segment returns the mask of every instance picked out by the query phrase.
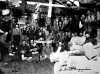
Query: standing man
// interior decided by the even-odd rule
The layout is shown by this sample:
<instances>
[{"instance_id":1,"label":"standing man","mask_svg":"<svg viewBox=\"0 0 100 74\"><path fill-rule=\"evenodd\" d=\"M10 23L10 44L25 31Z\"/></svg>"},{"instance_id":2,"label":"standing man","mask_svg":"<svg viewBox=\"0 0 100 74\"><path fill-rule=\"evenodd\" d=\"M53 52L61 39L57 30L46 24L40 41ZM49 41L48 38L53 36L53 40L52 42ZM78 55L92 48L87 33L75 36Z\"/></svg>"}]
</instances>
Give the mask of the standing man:
<instances>
[{"instance_id":1,"label":"standing man","mask_svg":"<svg viewBox=\"0 0 100 74\"><path fill-rule=\"evenodd\" d=\"M0 26L0 34L1 32L0 39L0 49L1 59L0 60L3 61L4 61L4 57L8 54L8 47L10 39L10 35L11 36L9 32L11 28L11 19L10 10L8 9L2 9L1 12L0 21L1 19Z\"/></svg>"}]
</instances>

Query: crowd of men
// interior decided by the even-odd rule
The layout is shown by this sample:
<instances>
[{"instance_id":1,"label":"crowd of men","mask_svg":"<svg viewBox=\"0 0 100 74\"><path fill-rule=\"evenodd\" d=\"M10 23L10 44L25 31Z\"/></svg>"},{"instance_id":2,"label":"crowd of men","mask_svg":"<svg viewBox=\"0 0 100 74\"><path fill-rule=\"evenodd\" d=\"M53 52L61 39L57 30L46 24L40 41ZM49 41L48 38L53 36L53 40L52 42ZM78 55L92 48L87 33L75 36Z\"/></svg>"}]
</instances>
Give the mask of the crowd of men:
<instances>
[{"instance_id":1,"label":"crowd of men","mask_svg":"<svg viewBox=\"0 0 100 74\"><path fill-rule=\"evenodd\" d=\"M18 41L17 42L17 43L15 42L14 44L18 44L20 41L21 38L22 43L23 41L26 42L27 46L26 48L30 50L30 47L32 50L32 44L36 43L35 46L39 52L39 53L41 56L50 55L51 52L55 51L56 49L57 51L58 43L61 42L63 43L64 50L65 49L69 51L70 50L69 45L70 40L71 42L72 37L77 36L82 37L87 35L89 36L86 41L87 41L87 42L92 40L96 42L97 32L97 26L91 23L96 20L94 19L93 21L93 17L88 18L90 15L89 11L88 13L89 15L85 17L84 16L86 15L81 15L83 16L79 19L77 15L73 16L56 16L52 22L53 23L48 23L44 17L40 17L39 19L35 19L32 24L31 22L31 26L29 22L26 26L25 26L21 28L18 28L22 31L18 34L22 33L21 34L20 39L17 40L16 40L16 36L18 39L18 35L15 35L14 41ZM46 49L48 48L52 48L52 50L48 49ZM47 46L47 48L46 47L44 50L44 46L45 47ZM49 53L49 54L45 54L45 53ZM50 50L51 51L48 51L46 50ZM51 41L51 43L48 42ZM17 46L19 45L14 45ZM95 16L94 17L95 19ZM16 27L15 28L16 30ZM42 42L43 41L45 42ZM49 47L48 46L49 44ZM33 47L34 49L34 46Z\"/></svg>"},{"instance_id":2,"label":"crowd of men","mask_svg":"<svg viewBox=\"0 0 100 74\"><path fill-rule=\"evenodd\" d=\"M8 43L9 47L10 48L3 46L3 49L7 49L6 51L8 54L8 51L13 54L17 53L18 50L18 56L22 58L21 55L25 55L27 57L31 58L32 56L32 52L38 51L39 55L39 56L44 57L49 57L51 52L56 51L58 47L60 41L63 45L63 49L67 50L67 51L71 50L70 48L70 44L69 44L71 40L74 36L83 37L84 35L84 37L88 35L88 39L87 37L86 42L88 42L92 40L96 42L97 32L97 23L95 23L97 17L89 10L87 13L80 16L78 15L67 15L66 13L66 16L56 16L50 20L50 18L46 18L41 15L38 19L32 19L32 17L26 15L16 19L16 18L11 17L11 14L6 15L0 17L1 22L1 26L0 26L2 31L1 34L1 36L5 34L7 36L5 41ZM5 50L4 50L0 52L3 52L2 59L5 54ZM98 13L97 13L98 15L100 14ZM1 47L2 49L2 44ZM4 43L3 45L5 45ZM9 19L10 18L12 19Z\"/></svg>"}]
</instances>

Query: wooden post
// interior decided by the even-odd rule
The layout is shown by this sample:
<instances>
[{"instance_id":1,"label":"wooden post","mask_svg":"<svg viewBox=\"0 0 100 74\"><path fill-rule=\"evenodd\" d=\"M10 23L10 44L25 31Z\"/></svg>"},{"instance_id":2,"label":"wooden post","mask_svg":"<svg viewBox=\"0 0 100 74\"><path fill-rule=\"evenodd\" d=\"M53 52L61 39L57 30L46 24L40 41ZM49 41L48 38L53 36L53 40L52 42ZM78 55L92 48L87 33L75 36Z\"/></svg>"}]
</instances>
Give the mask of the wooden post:
<instances>
[{"instance_id":1,"label":"wooden post","mask_svg":"<svg viewBox=\"0 0 100 74\"><path fill-rule=\"evenodd\" d=\"M51 18L52 12L52 0L49 0L49 4L48 11L48 16L47 17Z\"/></svg>"}]
</instances>

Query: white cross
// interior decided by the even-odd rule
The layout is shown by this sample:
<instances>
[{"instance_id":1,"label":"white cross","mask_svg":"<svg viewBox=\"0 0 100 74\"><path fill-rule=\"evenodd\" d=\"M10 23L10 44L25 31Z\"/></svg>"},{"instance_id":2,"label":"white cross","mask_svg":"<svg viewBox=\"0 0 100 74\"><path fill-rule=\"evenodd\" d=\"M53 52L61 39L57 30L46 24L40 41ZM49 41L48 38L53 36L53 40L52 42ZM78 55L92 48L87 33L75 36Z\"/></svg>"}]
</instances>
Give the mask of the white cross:
<instances>
[{"instance_id":1,"label":"white cross","mask_svg":"<svg viewBox=\"0 0 100 74\"><path fill-rule=\"evenodd\" d=\"M64 5L56 4L52 4L52 0L49 0L49 3L43 3L30 1L27 1L27 4L34 5L35 4L39 5L35 8L37 8L42 5L44 6L48 6L49 7L48 10L48 15L47 16L51 18L52 11L52 7L66 7ZM21 4L21 1L20 2Z\"/></svg>"}]
</instances>

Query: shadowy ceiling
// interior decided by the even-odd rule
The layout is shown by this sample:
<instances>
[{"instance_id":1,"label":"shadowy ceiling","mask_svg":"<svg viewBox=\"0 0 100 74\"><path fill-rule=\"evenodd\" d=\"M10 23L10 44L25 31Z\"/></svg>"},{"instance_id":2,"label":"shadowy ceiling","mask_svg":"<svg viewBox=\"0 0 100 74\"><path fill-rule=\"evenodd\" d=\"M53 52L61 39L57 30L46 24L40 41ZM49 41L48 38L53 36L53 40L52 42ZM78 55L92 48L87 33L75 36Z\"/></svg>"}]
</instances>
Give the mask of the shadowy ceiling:
<instances>
[{"instance_id":1,"label":"shadowy ceiling","mask_svg":"<svg viewBox=\"0 0 100 74\"><path fill-rule=\"evenodd\" d=\"M50 1L48 0L25 0L28 1L32 1L37 2L48 3Z\"/></svg>"}]
</instances>

